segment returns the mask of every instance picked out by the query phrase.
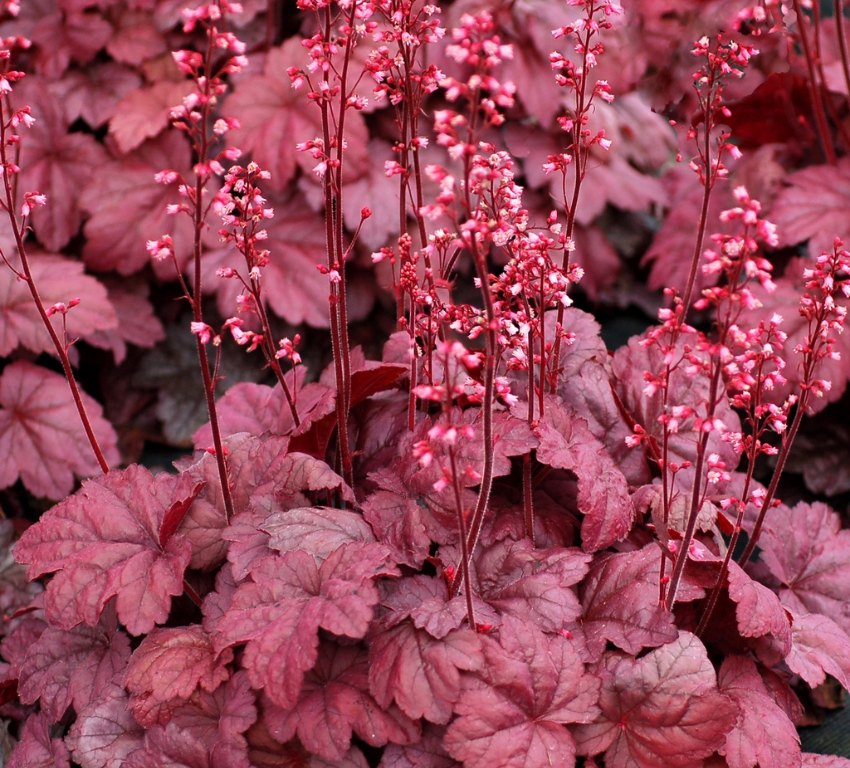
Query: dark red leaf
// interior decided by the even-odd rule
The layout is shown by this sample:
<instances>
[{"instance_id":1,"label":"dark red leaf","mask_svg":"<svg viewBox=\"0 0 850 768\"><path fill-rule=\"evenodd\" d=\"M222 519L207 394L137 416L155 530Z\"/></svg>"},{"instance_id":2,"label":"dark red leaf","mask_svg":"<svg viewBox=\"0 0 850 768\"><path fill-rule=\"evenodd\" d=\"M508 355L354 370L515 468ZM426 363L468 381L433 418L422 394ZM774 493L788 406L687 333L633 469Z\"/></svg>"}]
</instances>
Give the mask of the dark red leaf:
<instances>
[{"instance_id":1,"label":"dark red leaf","mask_svg":"<svg viewBox=\"0 0 850 768\"><path fill-rule=\"evenodd\" d=\"M159 538L161 546L166 546L169 540L180 526L193 503L204 488L206 484L205 482L198 482L188 491L188 495L175 501L166 511L162 521L159 533Z\"/></svg>"}]
</instances>

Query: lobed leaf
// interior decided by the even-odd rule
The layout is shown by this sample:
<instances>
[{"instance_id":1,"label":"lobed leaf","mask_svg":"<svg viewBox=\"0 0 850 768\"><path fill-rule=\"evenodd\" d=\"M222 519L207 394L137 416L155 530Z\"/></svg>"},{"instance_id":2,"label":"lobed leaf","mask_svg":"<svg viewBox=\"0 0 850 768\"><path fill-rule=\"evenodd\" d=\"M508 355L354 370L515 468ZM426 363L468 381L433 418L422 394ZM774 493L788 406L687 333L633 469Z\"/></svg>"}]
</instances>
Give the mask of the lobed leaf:
<instances>
[{"instance_id":1,"label":"lobed leaf","mask_svg":"<svg viewBox=\"0 0 850 768\"><path fill-rule=\"evenodd\" d=\"M115 470L103 477L85 482L79 491L44 514L39 521L24 533L15 548L16 559L27 565L31 579L49 573L54 574L46 590L45 608L49 621L64 629L70 629L81 623L95 626L108 603L114 598L118 617L132 635L146 634L168 617L172 597L183 593L183 576L191 555L190 543L178 533L162 544L160 533L168 508L192 491L184 480L163 473L155 477L141 466L134 465L125 470Z\"/></svg>"},{"instance_id":2,"label":"lobed leaf","mask_svg":"<svg viewBox=\"0 0 850 768\"><path fill-rule=\"evenodd\" d=\"M718 691L715 671L701 642L692 634L680 631L679 638L636 659L617 652L606 654L598 670L603 682L599 703L602 714L595 723L577 726L575 731L580 754L593 755L604 753L606 768L656 768L661 765L673 768L688 768L714 752L736 722L737 708L728 697Z\"/></svg>"},{"instance_id":3,"label":"lobed leaf","mask_svg":"<svg viewBox=\"0 0 850 768\"><path fill-rule=\"evenodd\" d=\"M100 468L80 423L79 416L65 377L29 362L19 361L7 365L0 375L0 488L10 485L20 478L29 491L36 495L54 499L62 498L72 491L75 478L99 474ZM101 406L86 394L80 393L94 431L108 462L119 462L116 433L103 416Z\"/></svg>"}]
</instances>

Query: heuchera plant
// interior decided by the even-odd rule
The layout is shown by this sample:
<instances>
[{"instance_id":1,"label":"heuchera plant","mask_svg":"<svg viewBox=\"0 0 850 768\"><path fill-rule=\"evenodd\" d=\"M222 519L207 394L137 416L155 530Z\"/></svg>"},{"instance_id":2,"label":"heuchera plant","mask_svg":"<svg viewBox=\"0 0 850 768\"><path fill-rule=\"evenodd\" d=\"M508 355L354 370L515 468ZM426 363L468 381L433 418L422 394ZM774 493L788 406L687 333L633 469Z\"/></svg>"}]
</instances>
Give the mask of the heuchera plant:
<instances>
[{"instance_id":1,"label":"heuchera plant","mask_svg":"<svg viewBox=\"0 0 850 768\"><path fill-rule=\"evenodd\" d=\"M849 766L846 758L803 753L797 730L828 697L828 680L850 690L850 536L832 505L785 482L807 440L806 417L841 399L850 375L844 317L850 296L849 65L843 3L830 14L801 2L552 0L429 4L404 0L297 0L297 10L274 3L77 2L4 0L0 25L0 207L0 484L3 494L0 660L4 760L13 768L270 768L274 766L533 768L545 766L789 768ZM644 331L611 348L601 336L611 307L653 310ZM170 472L137 462L140 432L190 448ZM811 492L846 490L839 477L810 475ZM27 512L38 496L59 502L36 517Z\"/></svg>"}]
</instances>

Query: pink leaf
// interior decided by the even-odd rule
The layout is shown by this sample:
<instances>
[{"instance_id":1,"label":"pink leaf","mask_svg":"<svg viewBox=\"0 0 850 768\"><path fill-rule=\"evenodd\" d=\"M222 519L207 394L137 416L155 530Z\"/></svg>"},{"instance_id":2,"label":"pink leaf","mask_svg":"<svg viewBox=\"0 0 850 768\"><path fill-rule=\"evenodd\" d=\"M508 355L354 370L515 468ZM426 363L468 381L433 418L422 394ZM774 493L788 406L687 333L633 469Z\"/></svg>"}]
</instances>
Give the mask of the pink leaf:
<instances>
[{"instance_id":1,"label":"pink leaf","mask_svg":"<svg viewBox=\"0 0 850 768\"><path fill-rule=\"evenodd\" d=\"M169 113L170 109L181 104L184 97L193 91L194 85L188 80L170 81L166 80L136 89L123 98L110 122L109 132L114 138L121 153L126 154L137 148L146 140L158 136L169 124Z\"/></svg>"},{"instance_id":2,"label":"pink leaf","mask_svg":"<svg viewBox=\"0 0 850 768\"><path fill-rule=\"evenodd\" d=\"M386 709L380 707L369 692L367 659L364 650L357 646L340 647L323 642L316 667L306 675L300 697L294 708L285 711L273 705L266 712L266 720L272 734L282 742L288 741L296 734L307 750L329 761L341 759L348 750L353 732L371 746L382 746L388 743L405 744L417 741L420 729L393 704Z\"/></svg>"},{"instance_id":3,"label":"pink leaf","mask_svg":"<svg viewBox=\"0 0 850 768\"><path fill-rule=\"evenodd\" d=\"M267 432L286 437L295 431L295 425L282 388L247 382L234 384L217 402L220 428L224 436L247 432L257 435ZM294 378L287 375L288 385L296 391L297 411L301 424L300 431L335 410L335 391L316 381L303 386L300 381L294 384ZM196 447L204 448L212 444L212 434L208 424L198 429L193 438Z\"/></svg>"},{"instance_id":4,"label":"pink leaf","mask_svg":"<svg viewBox=\"0 0 850 768\"><path fill-rule=\"evenodd\" d=\"M307 56L299 41L292 38L280 47L271 49L267 54L263 75L252 74L240 79L228 101L228 110L240 117L241 128L231 132L230 140L252 155L253 159L263 168L271 172L274 189L283 190L292 179L298 164L308 174L317 163L308 152L296 152L295 143L311 140L322 133L320 111L315 105L305 102L301 93L292 89L287 71L290 66L303 67L307 62ZM346 120L348 146L345 162L348 172L346 180L359 178L369 165L367 152L368 138L365 122L359 113L349 111Z\"/></svg>"},{"instance_id":5,"label":"pink leaf","mask_svg":"<svg viewBox=\"0 0 850 768\"><path fill-rule=\"evenodd\" d=\"M444 744L448 752L468 768L484 768L495 765L511 768L531 768L544 765L570 766L575 762L575 742L563 724L592 721L599 713L596 703L599 693L599 679L584 674L584 667L569 641L559 635L545 635L530 624L506 615L499 631L498 641L489 637L482 638L485 663L478 679L472 676L466 678L460 698L455 707L458 717L447 729Z\"/></svg>"},{"instance_id":6,"label":"pink leaf","mask_svg":"<svg viewBox=\"0 0 850 768\"><path fill-rule=\"evenodd\" d=\"M582 601L584 608L582 623L591 656L599 659L607 640L628 653L637 654L642 648L656 646L675 640L676 632L672 615L659 602L659 549L651 544L641 550L609 555L595 562L582 586Z\"/></svg>"},{"instance_id":7,"label":"pink leaf","mask_svg":"<svg viewBox=\"0 0 850 768\"><path fill-rule=\"evenodd\" d=\"M363 517L371 527L379 541L390 549L394 561L419 569L428 555L431 541L420 506L411 498L406 498L387 491L379 490L366 498L361 505Z\"/></svg>"},{"instance_id":8,"label":"pink leaf","mask_svg":"<svg viewBox=\"0 0 850 768\"><path fill-rule=\"evenodd\" d=\"M155 726L145 732L143 747L129 756L124 765L128 768L215 768L207 745L192 735L184 733L175 724L169 724L165 727Z\"/></svg>"},{"instance_id":9,"label":"pink leaf","mask_svg":"<svg viewBox=\"0 0 850 768\"><path fill-rule=\"evenodd\" d=\"M475 566L478 575L479 597L487 602L501 614L514 616L549 632L559 632L578 618L583 611L573 588L586 575L590 556L576 549L556 549L543 550L533 548L527 539L517 542L500 542L483 551L476 557Z\"/></svg>"},{"instance_id":10,"label":"pink leaf","mask_svg":"<svg viewBox=\"0 0 850 768\"><path fill-rule=\"evenodd\" d=\"M125 686L130 694L130 708L138 722L145 727L168 722L174 709L188 700L199 687L210 693L231 676L227 666L234 656L228 648L220 654L214 652L210 637L200 626L191 625L184 627L154 629L134 652L126 669Z\"/></svg>"},{"instance_id":11,"label":"pink leaf","mask_svg":"<svg viewBox=\"0 0 850 768\"><path fill-rule=\"evenodd\" d=\"M22 170L18 183L22 192L36 190L48 196L47 205L39 207L33 212L32 223L39 240L48 250L57 251L65 246L77 234L83 218L79 191L81 187L95 179L95 171L105 164L107 155L103 147L89 134L69 131L68 123L61 110L61 103L50 92L45 81L27 77L18 97L31 104L36 122L21 143L20 165Z\"/></svg>"},{"instance_id":12,"label":"pink leaf","mask_svg":"<svg viewBox=\"0 0 850 768\"><path fill-rule=\"evenodd\" d=\"M18 690L22 702L31 704L40 699L42 711L54 721L60 721L70 705L79 713L87 706L99 700L117 672L124 669L130 654L129 638L118 628L114 612L109 611L95 628L80 626L69 631L48 627L31 647L17 670L19 681Z\"/></svg>"},{"instance_id":13,"label":"pink leaf","mask_svg":"<svg viewBox=\"0 0 850 768\"><path fill-rule=\"evenodd\" d=\"M61 101L68 124L72 123L80 117L92 128L99 128L113 116L121 99L140 84L139 75L133 70L111 61L87 67L83 70L75 70L66 74L55 89L61 96Z\"/></svg>"},{"instance_id":14,"label":"pink leaf","mask_svg":"<svg viewBox=\"0 0 850 768\"><path fill-rule=\"evenodd\" d=\"M777 226L781 245L786 246L809 240L809 254L814 258L824 250L831 251L834 237L846 239L850 232L847 223L846 211L850 197L850 159L843 158L834 165L813 165L789 175L786 180L788 186L780 192L770 210L769 217Z\"/></svg>"},{"instance_id":15,"label":"pink leaf","mask_svg":"<svg viewBox=\"0 0 850 768\"><path fill-rule=\"evenodd\" d=\"M744 637L759 637L770 634L776 641L787 645L790 641L790 619L774 592L753 579L733 561L731 560L728 575L728 592L730 599L736 603L736 618L739 632Z\"/></svg>"},{"instance_id":16,"label":"pink leaf","mask_svg":"<svg viewBox=\"0 0 850 768\"><path fill-rule=\"evenodd\" d=\"M190 701L174 710L171 721L181 732L189 734L206 745L214 765L220 765L235 768L249 768L247 741L244 734L255 722L258 716L254 693L250 686L247 673L239 671L211 694L198 688Z\"/></svg>"},{"instance_id":17,"label":"pink leaf","mask_svg":"<svg viewBox=\"0 0 850 768\"><path fill-rule=\"evenodd\" d=\"M62 498L72 490L75 476L84 477L100 473L100 468L83 429L67 383L63 376L27 362L16 362L7 366L0 375L0 487L6 487L20 478L29 491L36 495L55 499ZM82 393L82 400L102 450L110 463L118 463L119 457L116 447L117 438L111 426L102 416L102 409L96 401Z\"/></svg>"},{"instance_id":18,"label":"pink leaf","mask_svg":"<svg viewBox=\"0 0 850 768\"><path fill-rule=\"evenodd\" d=\"M41 2L41 8L35 3L36 22L29 35L38 52L39 70L48 78L58 78L72 61L88 64L106 43L112 32L111 26L97 11L70 8L66 10L58 4Z\"/></svg>"},{"instance_id":19,"label":"pink leaf","mask_svg":"<svg viewBox=\"0 0 850 768\"><path fill-rule=\"evenodd\" d=\"M834 676L845 689L850 690L850 636L837 624L829 618L818 614L793 612L791 650L785 660L789 668L813 688L824 682L827 674Z\"/></svg>"},{"instance_id":20,"label":"pink leaf","mask_svg":"<svg viewBox=\"0 0 850 768\"><path fill-rule=\"evenodd\" d=\"M109 299L105 286L95 278L85 273L83 263L57 256L32 254L29 258L32 275L45 308L60 302L66 304L73 299L79 298L81 303L69 310L65 318L69 339L89 337L99 332L115 329L118 324L116 309ZM0 272L0 355L7 356L21 344L36 353L45 352L55 355L55 349L39 314L29 289L24 281L18 279L12 271L4 267ZM63 317L57 312L51 321L61 340L63 334ZM20 270L19 260L11 256L10 263Z\"/></svg>"},{"instance_id":21,"label":"pink leaf","mask_svg":"<svg viewBox=\"0 0 850 768\"><path fill-rule=\"evenodd\" d=\"M460 768L461 764L457 762L448 755L442 745L443 739L443 729L426 723L423 729L422 739L415 744L404 746L389 744L384 751L379 768Z\"/></svg>"},{"instance_id":22,"label":"pink leaf","mask_svg":"<svg viewBox=\"0 0 850 768\"><path fill-rule=\"evenodd\" d=\"M126 692L116 683L109 692L80 712L66 737L66 742L76 762L84 768L123 768L128 757L142 746L144 732L134 719L129 709Z\"/></svg>"},{"instance_id":23,"label":"pink leaf","mask_svg":"<svg viewBox=\"0 0 850 768\"><path fill-rule=\"evenodd\" d=\"M386 573L386 551L376 544L352 543L339 547L319 566L311 555L301 550L263 558L251 566L251 581L239 586L226 613L214 631L215 646L221 649L246 641L244 663L254 687L263 688L273 702L285 708L295 705L302 684L303 674L313 666L317 657L319 627L338 635L354 638L364 637L379 597L372 579Z\"/></svg>"},{"instance_id":24,"label":"pink leaf","mask_svg":"<svg viewBox=\"0 0 850 768\"><path fill-rule=\"evenodd\" d=\"M742 656L728 656L723 662L719 675L719 688L738 706L738 720L735 727L726 735L725 745L720 751L726 758L729 768L754 768L758 766L770 766L774 768L798 768L801 759L799 738L794 725L780 706L776 703L751 660Z\"/></svg>"},{"instance_id":25,"label":"pink leaf","mask_svg":"<svg viewBox=\"0 0 850 768\"><path fill-rule=\"evenodd\" d=\"M591 432L586 421L575 413L571 407L563 405L553 398L547 404L544 417L540 421L540 444L536 452L539 462L558 468L570 470L577 476L579 488L578 505L583 517L581 529L583 548L587 551L598 551L626 537L631 529L635 514L625 477L600 443Z\"/></svg>"},{"instance_id":26,"label":"pink leaf","mask_svg":"<svg viewBox=\"0 0 850 768\"><path fill-rule=\"evenodd\" d=\"M715 671L701 642L692 634L681 632L678 639L637 659L616 652L607 654L601 665L602 688L599 704L603 714L594 724L577 727L575 733L581 754L594 755L604 752L606 768L656 768L663 765L672 768L690 768L715 751L735 722L737 709L727 697L718 692Z\"/></svg>"},{"instance_id":27,"label":"pink leaf","mask_svg":"<svg viewBox=\"0 0 850 768\"><path fill-rule=\"evenodd\" d=\"M159 534L160 545L165 546L180 526L184 519L190 507L201 492L205 486L205 482L199 482L192 487L188 494L175 501L166 511L161 524Z\"/></svg>"},{"instance_id":28,"label":"pink leaf","mask_svg":"<svg viewBox=\"0 0 850 768\"><path fill-rule=\"evenodd\" d=\"M104 280L108 290L109 300L113 305L117 314L117 327L110 329L96 332L87 337L87 342L94 346L112 351L116 364L120 365L126 359L128 343L143 348L150 348L166 337L163 327L147 297L148 289L146 284L123 279L119 280Z\"/></svg>"},{"instance_id":29,"label":"pink leaf","mask_svg":"<svg viewBox=\"0 0 850 768\"><path fill-rule=\"evenodd\" d=\"M256 526L266 519L271 511L309 505L310 499L304 494L311 491L340 490L344 498L351 499L350 492L342 479L323 462L306 455L288 452L289 440L281 437L260 438L249 434L240 434L227 439L229 480L235 508L240 511L231 522L229 531L223 532L227 524L215 457L207 453L187 470L194 482L206 482L206 487L192 506L183 522L182 531L193 544L192 568L208 568L218 564L227 552L234 563L238 555L233 547L227 548L226 541L236 542L243 538L250 539L249 548L261 543L263 551L268 537ZM244 561L241 566L246 567L250 561ZM251 515L251 522L242 519Z\"/></svg>"},{"instance_id":30,"label":"pink leaf","mask_svg":"<svg viewBox=\"0 0 850 768\"><path fill-rule=\"evenodd\" d=\"M25 721L17 744L5 765L9 768L70 768L70 763L68 750L61 738L52 738L51 733L51 724L46 715L41 713L33 713Z\"/></svg>"},{"instance_id":31,"label":"pink leaf","mask_svg":"<svg viewBox=\"0 0 850 768\"><path fill-rule=\"evenodd\" d=\"M801 768L850 768L850 759L837 756L803 753L802 758Z\"/></svg>"},{"instance_id":32,"label":"pink leaf","mask_svg":"<svg viewBox=\"0 0 850 768\"><path fill-rule=\"evenodd\" d=\"M54 573L47 589L45 607L49 620L67 630L81 623L94 626L109 601L114 597L119 619L133 635L146 634L168 617L172 596L183 594L183 573L190 559L190 544L184 537L175 534L164 547L160 544L159 533L167 510L186 490L176 477L164 474L154 477L145 468L135 465L125 470L114 470L107 476L85 482L78 492L47 512L21 538L15 548L16 559L28 565L30 578Z\"/></svg>"},{"instance_id":33,"label":"pink leaf","mask_svg":"<svg viewBox=\"0 0 850 768\"><path fill-rule=\"evenodd\" d=\"M810 504L801 501L792 509L783 505L770 511L759 544L762 549L761 557L771 572L781 583L780 597L785 605L800 613L818 613L830 617L850 634L850 605L847 600L847 591L850 584L850 531L842 530L840 517L828 505L818 502ZM788 531L794 529L794 536L788 536Z\"/></svg>"},{"instance_id":34,"label":"pink leaf","mask_svg":"<svg viewBox=\"0 0 850 768\"><path fill-rule=\"evenodd\" d=\"M323 219L302 198L288 194L268 197L270 204L274 206L275 217L267 223L268 238L263 242L263 248L270 251L270 262L263 270L263 294L273 312L294 326L304 323L314 327L327 327L329 323L327 304L329 288L328 277L318 271L317 264L324 262L326 245ZM236 298L243 288L237 279L223 280L214 274L219 268L229 266L244 273L244 258L237 259L232 249L226 248L206 254L202 268L208 285L217 286L217 303L223 316L231 316L237 312ZM364 289L363 296L371 299L369 291Z\"/></svg>"},{"instance_id":35,"label":"pink leaf","mask_svg":"<svg viewBox=\"0 0 850 768\"><path fill-rule=\"evenodd\" d=\"M324 561L328 556L342 545L354 542L374 542L375 538L371 529L359 513L327 507L303 507L273 512L260 528L269 535L268 547L283 553L295 550L303 550L309 552L320 561Z\"/></svg>"},{"instance_id":36,"label":"pink leaf","mask_svg":"<svg viewBox=\"0 0 850 768\"><path fill-rule=\"evenodd\" d=\"M630 338L628 344L616 350L612 358L613 385L621 406L631 421L642 426L659 446L662 439L662 426L658 419L662 412L662 394L660 390L649 396L644 392L647 385L643 374L648 371L655 377L665 370L664 354L656 343L648 347L642 344L643 336ZM706 402L711 398L708 377L688 375L685 365L681 365L670 375L667 398L669 402L693 408L695 413L704 415ZM694 461L696 454L696 431L693 417L682 419L677 433L669 435L667 460L674 462ZM728 442L724 441L715 429L709 436L705 449L706 454L714 453L731 468L737 466L740 457ZM741 430L739 418L731 408L726 398L721 398L714 415L733 433ZM683 333L679 335L674 356L683 353L685 347L700 349L695 333ZM675 488L691 490L693 481L693 469L682 469L676 476Z\"/></svg>"},{"instance_id":37,"label":"pink leaf","mask_svg":"<svg viewBox=\"0 0 850 768\"><path fill-rule=\"evenodd\" d=\"M83 252L86 263L95 270L114 270L124 276L138 271L149 263L150 258L145 248L146 241L168 234L173 237L175 254L185 255L191 253L192 233L188 217L167 216L165 206L182 202L175 188L157 184L153 175L166 168L187 174L190 158L188 144L183 136L174 130L141 146L131 157L104 163L96 180L76 193L83 208L90 216L84 227L86 241Z\"/></svg>"},{"instance_id":38,"label":"pink leaf","mask_svg":"<svg viewBox=\"0 0 850 768\"><path fill-rule=\"evenodd\" d=\"M423 630L417 629L407 620L388 630L376 632L369 640L369 673L370 689L378 704L386 709L394 700L405 714L414 719L422 717L434 723L446 723L451 719L454 706L460 695L461 671L480 669L483 663L480 640L476 633L467 629L457 629L438 641Z\"/></svg>"},{"instance_id":39,"label":"pink leaf","mask_svg":"<svg viewBox=\"0 0 850 768\"><path fill-rule=\"evenodd\" d=\"M150 12L139 9L117 6L112 16L114 26L113 33L106 45L106 49L115 61L132 65L140 65L166 51L167 45L164 36L151 17Z\"/></svg>"}]
</instances>

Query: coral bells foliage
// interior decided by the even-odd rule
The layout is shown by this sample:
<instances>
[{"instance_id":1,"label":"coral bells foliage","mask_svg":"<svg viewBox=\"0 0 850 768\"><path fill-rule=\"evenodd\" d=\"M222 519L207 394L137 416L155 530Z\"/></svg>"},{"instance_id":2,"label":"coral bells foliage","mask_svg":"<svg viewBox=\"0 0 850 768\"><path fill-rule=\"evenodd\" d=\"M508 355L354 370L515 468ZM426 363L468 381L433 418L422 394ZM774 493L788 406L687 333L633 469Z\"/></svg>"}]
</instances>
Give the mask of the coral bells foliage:
<instances>
[{"instance_id":1,"label":"coral bells foliage","mask_svg":"<svg viewBox=\"0 0 850 768\"><path fill-rule=\"evenodd\" d=\"M796 3L515 2L372 0L300 0L284 15L263 3L86 3L0 2L0 506L0 702L4 763L15 768L267 768L274 766L541 768L545 766L789 768L849 766L847 759L804 753L795 727L816 719L826 683L850 689L850 538L839 510L798 483L784 504L795 444L840 443L848 378L848 173L846 20ZM170 472L136 464L145 438L185 450ZM836 448L830 477L802 476L814 491L841 488L846 461ZM618 340L621 314L642 320L644 331Z\"/></svg>"}]
</instances>

